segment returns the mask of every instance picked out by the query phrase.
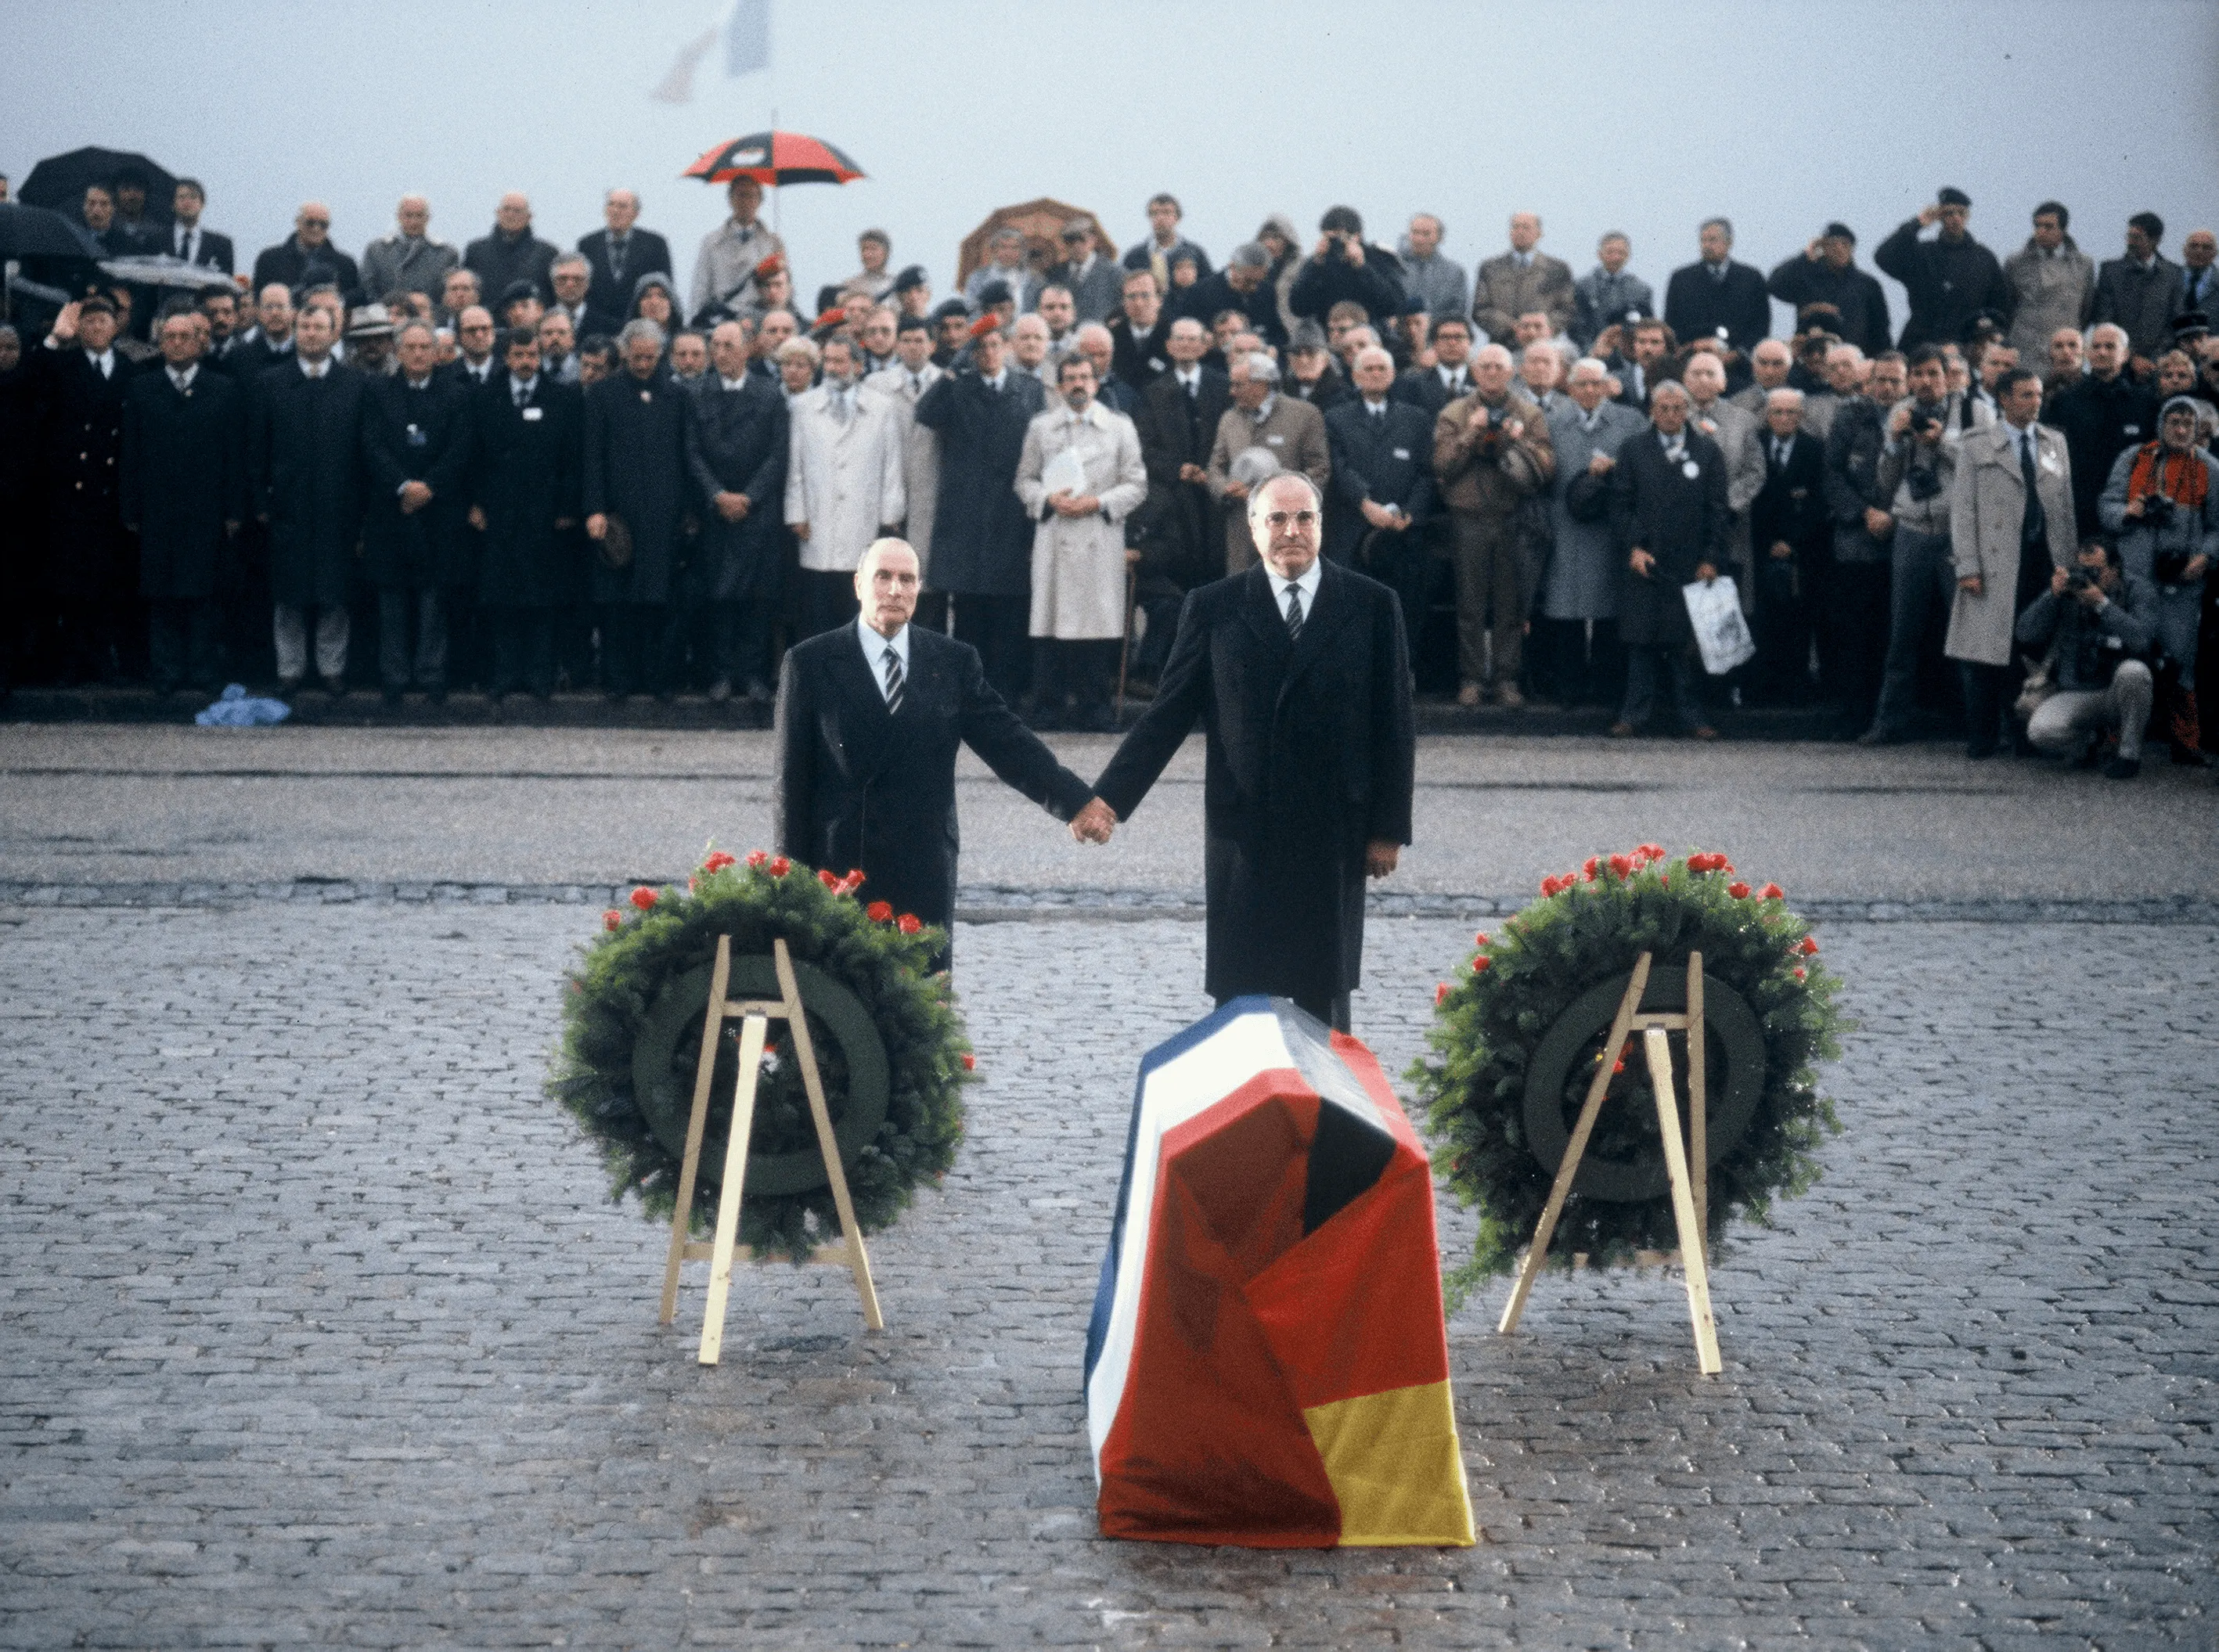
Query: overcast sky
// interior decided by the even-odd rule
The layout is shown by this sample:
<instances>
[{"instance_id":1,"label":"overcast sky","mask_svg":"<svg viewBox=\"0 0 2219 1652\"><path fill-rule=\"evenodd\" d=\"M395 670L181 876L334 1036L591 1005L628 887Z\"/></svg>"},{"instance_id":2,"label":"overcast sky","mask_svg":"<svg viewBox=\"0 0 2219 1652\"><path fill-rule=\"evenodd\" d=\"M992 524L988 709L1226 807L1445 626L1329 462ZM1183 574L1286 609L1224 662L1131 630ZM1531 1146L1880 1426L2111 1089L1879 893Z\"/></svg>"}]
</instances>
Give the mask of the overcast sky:
<instances>
[{"instance_id":1,"label":"overcast sky","mask_svg":"<svg viewBox=\"0 0 2219 1652\"><path fill-rule=\"evenodd\" d=\"M717 0L389 0L372 8L309 0L9 0L0 76L0 168L19 182L38 158L91 142L139 151L208 185L208 221L251 252L281 238L304 197L334 208L334 239L351 253L389 228L395 196L419 189L434 202L433 233L458 243L487 232L503 189L527 190L541 234L566 246L598 224L601 190L620 182L643 191L646 224L671 236L683 277L699 238L722 216L721 192L675 176L711 143L778 122L842 144L870 176L857 184L787 189L780 208L804 298L855 268L855 233L876 225L946 292L961 236L995 206L1047 194L1093 210L1124 244L1141 235L1147 195L1167 188L1184 200L1189 233L1217 258L1276 209L1310 231L1327 205L1352 203L1389 245L1414 209L1444 216L1450 254L1468 264L1502 249L1511 210L1542 212L1548 249L1585 270L1603 229L1632 234L1635 270L1656 283L1694 255L1696 221L1722 211L1737 226L1737 257L1768 267L1837 217L1858 231L1861 258L1945 183L1973 196L1973 233L2004 254L2022 244L2036 201L2064 200L2085 249L2115 257L2129 213L2159 211L2172 254L2187 227L2219 221L2219 6L2210 0L1844 0L1621 3L1214 4L1189 0L1038 5L998 0L773 5L771 69L732 79L713 50L684 106L650 97L686 44L727 15Z\"/></svg>"}]
</instances>

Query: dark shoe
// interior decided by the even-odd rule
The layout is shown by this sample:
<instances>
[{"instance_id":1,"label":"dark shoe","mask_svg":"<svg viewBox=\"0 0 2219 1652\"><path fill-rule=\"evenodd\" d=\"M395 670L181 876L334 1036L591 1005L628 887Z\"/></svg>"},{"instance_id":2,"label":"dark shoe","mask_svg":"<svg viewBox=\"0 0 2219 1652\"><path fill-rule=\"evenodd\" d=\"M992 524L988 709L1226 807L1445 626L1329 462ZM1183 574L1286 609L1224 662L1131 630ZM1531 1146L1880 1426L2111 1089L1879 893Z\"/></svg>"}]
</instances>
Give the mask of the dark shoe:
<instances>
[{"instance_id":1,"label":"dark shoe","mask_svg":"<svg viewBox=\"0 0 2219 1652\"><path fill-rule=\"evenodd\" d=\"M342 680L319 677L318 686L326 695L334 701L344 699L349 692Z\"/></svg>"},{"instance_id":2,"label":"dark shoe","mask_svg":"<svg viewBox=\"0 0 2219 1652\"><path fill-rule=\"evenodd\" d=\"M1636 731L1634 725L1622 719L1613 723L1607 730L1608 736L1613 738L1625 738L1633 736Z\"/></svg>"},{"instance_id":3,"label":"dark shoe","mask_svg":"<svg viewBox=\"0 0 2219 1652\"><path fill-rule=\"evenodd\" d=\"M2074 759L2072 766L2078 770L2092 771L2103 767L2107 756L2116 747L2111 736L2100 734L2091 737L2079 755Z\"/></svg>"},{"instance_id":4,"label":"dark shoe","mask_svg":"<svg viewBox=\"0 0 2219 1652\"><path fill-rule=\"evenodd\" d=\"M1080 708L1069 724L1074 730L1092 733L1114 732L1117 727L1115 717L1109 705L1103 705Z\"/></svg>"},{"instance_id":5,"label":"dark shoe","mask_svg":"<svg viewBox=\"0 0 2219 1652\"><path fill-rule=\"evenodd\" d=\"M382 692L382 702L387 709L399 709L403 702L403 691L399 687L387 686Z\"/></svg>"},{"instance_id":6,"label":"dark shoe","mask_svg":"<svg viewBox=\"0 0 2219 1652\"><path fill-rule=\"evenodd\" d=\"M1998 755L2001 749L2000 742L1993 738L1968 742L1966 750L1966 755L1968 761L1979 761L1991 759Z\"/></svg>"},{"instance_id":7,"label":"dark shoe","mask_svg":"<svg viewBox=\"0 0 2219 1652\"><path fill-rule=\"evenodd\" d=\"M1690 731L1693 737L1699 741L1715 741L1719 737L1719 731L1713 727L1706 724L1697 724Z\"/></svg>"},{"instance_id":8,"label":"dark shoe","mask_svg":"<svg viewBox=\"0 0 2219 1652\"><path fill-rule=\"evenodd\" d=\"M300 692L304 680L301 677L281 677L277 682L277 693L281 699L291 699Z\"/></svg>"},{"instance_id":9,"label":"dark shoe","mask_svg":"<svg viewBox=\"0 0 2219 1652\"><path fill-rule=\"evenodd\" d=\"M710 686L707 692L707 699L711 703L721 705L730 700L733 694L732 684L727 677L718 677Z\"/></svg>"},{"instance_id":10,"label":"dark shoe","mask_svg":"<svg viewBox=\"0 0 2219 1652\"><path fill-rule=\"evenodd\" d=\"M444 706L447 699L447 688L443 685L430 686L425 692L427 703L434 707Z\"/></svg>"},{"instance_id":11,"label":"dark shoe","mask_svg":"<svg viewBox=\"0 0 2219 1652\"><path fill-rule=\"evenodd\" d=\"M1868 747L1891 745L1904 742L1908 736L1899 728L1874 724L1855 736L1855 743Z\"/></svg>"},{"instance_id":12,"label":"dark shoe","mask_svg":"<svg viewBox=\"0 0 2219 1652\"><path fill-rule=\"evenodd\" d=\"M752 704L765 705L774 702L774 697L773 690L760 679L750 678L748 682L745 692L746 697Z\"/></svg>"},{"instance_id":13,"label":"dark shoe","mask_svg":"<svg viewBox=\"0 0 2219 1652\"><path fill-rule=\"evenodd\" d=\"M2104 767L2104 773L2107 778L2116 780L2132 779L2139 774L2141 766L2139 757L2131 758L2121 755L2113 757Z\"/></svg>"}]
</instances>

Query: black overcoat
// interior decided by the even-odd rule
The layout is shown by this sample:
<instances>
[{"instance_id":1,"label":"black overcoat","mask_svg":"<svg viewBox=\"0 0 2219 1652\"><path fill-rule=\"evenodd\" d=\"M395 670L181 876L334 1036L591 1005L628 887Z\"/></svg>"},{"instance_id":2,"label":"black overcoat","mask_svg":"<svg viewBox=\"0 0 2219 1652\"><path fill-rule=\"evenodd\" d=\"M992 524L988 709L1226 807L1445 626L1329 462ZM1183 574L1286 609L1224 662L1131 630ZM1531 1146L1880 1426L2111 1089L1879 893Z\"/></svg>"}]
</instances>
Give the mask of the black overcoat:
<instances>
[{"instance_id":1,"label":"black overcoat","mask_svg":"<svg viewBox=\"0 0 2219 1652\"><path fill-rule=\"evenodd\" d=\"M778 765L773 798L773 829L777 850L816 868L867 874L862 897L943 927L952 921L960 843L954 768L959 745L967 745L1004 782L1067 821L1093 794L1011 711L986 681L978 653L967 643L916 625L909 629L909 668L901 709L891 714L852 624L818 635L791 648L783 661L774 717Z\"/></svg>"},{"instance_id":2,"label":"black overcoat","mask_svg":"<svg viewBox=\"0 0 2219 1652\"><path fill-rule=\"evenodd\" d=\"M180 394L166 370L143 372L130 385L126 400L121 495L121 519L139 533L139 594L152 599L203 599L217 595L226 567L227 525L242 525L247 517L246 394L225 375L203 369L194 375L189 394Z\"/></svg>"},{"instance_id":3,"label":"black overcoat","mask_svg":"<svg viewBox=\"0 0 2219 1652\"><path fill-rule=\"evenodd\" d=\"M1220 419L1230 402L1229 382L1223 371L1201 367L1196 395L1189 397L1173 371L1158 375L1142 395L1135 423L1149 481L1150 516L1141 541L1143 580L1167 581L1178 593L1222 574L1223 540L1221 506L1211 498L1206 482L1180 481L1181 466L1190 463L1206 470Z\"/></svg>"},{"instance_id":4,"label":"black overcoat","mask_svg":"<svg viewBox=\"0 0 2219 1652\"><path fill-rule=\"evenodd\" d=\"M1435 482L1433 464L1433 419L1416 406L1389 400L1382 417L1375 417L1360 397L1352 397L1324 413L1333 466L1326 504L1325 551L1334 562L1352 562L1371 529L1360 509L1364 499L1383 506L1401 506L1411 517L1414 529L1422 529L1435 512Z\"/></svg>"},{"instance_id":5,"label":"black overcoat","mask_svg":"<svg viewBox=\"0 0 2219 1652\"><path fill-rule=\"evenodd\" d=\"M1768 429L1758 437L1766 458L1767 481L1750 505L1750 540L1755 563L1761 568L1769 560L1771 545L1784 540L1806 558L1823 555L1830 542L1831 531L1824 446L1816 437L1799 430L1784 468L1772 463L1772 436Z\"/></svg>"},{"instance_id":6,"label":"black overcoat","mask_svg":"<svg viewBox=\"0 0 2219 1652\"><path fill-rule=\"evenodd\" d=\"M628 568L612 568L597 555L590 571L591 596L598 603L660 605L674 599L680 536L692 490L685 472L685 400L688 394L661 367L645 382L622 370L585 392L581 506L586 513L620 516L630 531L633 552Z\"/></svg>"},{"instance_id":7,"label":"black overcoat","mask_svg":"<svg viewBox=\"0 0 2219 1652\"><path fill-rule=\"evenodd\" d=\"M474 397L476 459L472 468L472 499L486 519L478 555L479 600L490 608L537 608L575 599L583 593L576 566L582 450L582 406L580 390L539 374L523 407L517 407L509 375L503 371Z\"/></svg>"},{"instance_id":8,"label":"black overcoat","mask_svg":"<svg viewBox=\"0 0 2219 1652\"><path fill-rule=\"evenodd\" d=\"M758 376L743 376L739 389L727 391L720 377L712 372L685 403L687 463L704 530L699 572L703 598L714 601L731 601L760 589L751 573L761 558L779 556L782 550L783 513L789 442L789 412L780 389ZM717 492L739 492L749 500L749 513L737 523L726 522L712 500Z\"/></svg>"},{"instance_id":9,"label":"black overcoat","mask_svg":"<svg viewBox=\"0 0 2219 1652\"><path fill-rule=\"evenodd\" d=\"M368 384L361 438L369 501L364 537L365 574L380 588L461 587L476 582L465 522L475 438L470 393L451 376L432 372L421 389L412 388L401 375L376 377ZM398 491L408 481L424 481L432 491L432 501L415 512L403 513Z\"/></svg>"},{"instance_id":10,"label":"black overcoat","mask_svg":"<svg viewBox=\"0 0 2219 1652\"><path fill-rule=\"evenodd\" d=\"M1699 337L1714 337L1724 327L1729 348L1745 356L1756 343L1770 335L1771 299L1764 275L1752 266L1729 261L1724 278L1714 277L1700 261L1675 270L1668 282L1663 319L1682 345Z\"/></svg>"},{"instance_id":11,"label":"black overcoat","mask_svg":"<svg viewBox=\"0 0 2219 1652\"><path fill-rule=\"evenodd\" d=\"M1725 568L1732 537L1725 462L1716 443L1692 429L1686 431L1686 461L1676 463L1666 455L1654 429L1629 437L1619 450L1609 481L1609 509L1619 554L1619 631L1622 641L1631 647L1671 648L1692 643L1694 634L1681 590L1704 562ZM1657 559L1648 575L1634 574L1630 565L1630 551L1638 545ZM1685 475L1684 463L1697 467L1694 477Z\"/></svg>"},{"instance_id":12,"label":"black overcoat","mask_svg":"<svg viewBox=\"0 0 2219 1652\"><path fill-rule=\"evenodd\" d=\"M111 372L104 377L83 350L73 344L61 350L38 349L26 353L36 382L41 428L37 473L43 483L47 533L45 555L35 559L30 587L64 599L117 598L129 589L129 547L121 523L120 498L123 418L126 394L137 370L120 351L114 355Z\"/></svg>"},{"instance_id":13,"label":"black overcoat","mask_svg":"<svg viewBox=\"0 0 2219 1652\"><path fill-rule=\"evenodd\" d=\"M312 381L295 361L264 372L256 382L250 411L249 471L257 513L269 522L271 593L276 602L294 607L342 606L347 599L349 583L359 550L364 516L364 480L359 446L368 382L357 370L331 363L321 377Z\"/></svg>"},{"instance_id":14,"label":"black overcoat","mask_svg":"<svg viewBox=\"0 0 2219 1652\"><path fill-rule=\"evenodd\" d=\"M933 590L983 595L1023 595L1029 593L1035 526L1014 488L1028 425L1046 406L1046 390L1038 380L1010 363L998 393L970 368L946 374L924 394L915 407L916 421L941 433L941 469L928 581Z\"/></svg>"},{"instance_id":15,"label":"black overcoat","mask_svg":"<svg viewBox=\"0 0 2219 1652\"><path fill-rule=\"evenodd\" d=\"M1259 991L1316 1002L1352 991L1360 981L1367 843L1410 842L1415 744L1408 660L1399 604L1390 589L1349 569L1327 562L1300 641L1291 641L1262 565L1190 593L1153 699L1094 788L1122 819L1129 817L1197 721L1205 732L1206 990L1219 999Z\"/></svg>"},{"instance_id":16,"label":"black overcoat","mask_svg":"<svg viewBox=\"0 0 2219 1652\"><path fill-rule=\"evenodd\" d=\"M0 372L0 605L15 605L29 585L34 562L43 542L44 500L35 482L39 456L40 397L34 363L20 363L16 368Z\"/></svg>"}]
</instances>

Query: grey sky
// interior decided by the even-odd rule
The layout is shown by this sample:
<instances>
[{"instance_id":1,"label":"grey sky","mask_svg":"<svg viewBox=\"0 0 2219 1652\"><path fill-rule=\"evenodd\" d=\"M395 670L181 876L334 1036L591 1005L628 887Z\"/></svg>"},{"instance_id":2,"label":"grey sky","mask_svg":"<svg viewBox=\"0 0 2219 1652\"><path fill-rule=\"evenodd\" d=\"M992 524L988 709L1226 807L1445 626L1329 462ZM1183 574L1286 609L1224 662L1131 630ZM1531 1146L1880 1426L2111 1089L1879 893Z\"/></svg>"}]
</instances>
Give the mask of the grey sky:
<instances>
[{"instance_id":1,"label":"grey sky","mask_svg":"<svg viewBox=\"0 0 2219 1652\"><path fill-rule=\"evenodd\" d=\"M1861 258L1945 182L1973 195L1974 233L2002 254L2022 245L2035 202L2063 199L2085 250L2115 257L2128 214L2154 208L2166 220L2168 254L2189 227L2219 220L2219 7L2203 0L2063 0L1660 4L1401 3L1387 12L1338 4L1075 3L1051 9L995 0L774 7L772 71L733 81L712 53L684 107L649 98L683 44L724 15L718 0L543 0L528 7L456 0L390 0L374 9L301 0L15 0L0 66L0 167L19 181L37 157L93 141L137 149L208 184L208 221L252 252L282 237L301 199L326 200L349 252L389 228L395 197L419 189L434 202L434 233L458 242L485 233L504 189L529 192L540 233L565 246L597 225L603 188L633 184L687 273L694 244L721 214L721 193L674 175L711 142L779 121L840 142L872 176L858 185L789 189L780 206L804 301L856 266L853 235L872 224L892 232L896 265L922 261L945 294L961 235L995 205L1050 194L1095 210L1122 244L1140 237L1147 195L1167 188L1184 200L1189 232L1216 257L1280 210L1309 233L1324 207L1346 201L1389 244L1414 209L1445 219L1450 254L1468 264L1501 249L1512 209L1542 212L1545 247L1584 270L1606 227L1632 235L1635 270L1656 283L1694 254L1695 222L1721 211L1736 221L1738 258L1768 267L1837 216L1857 229Z\"/></svg>"}]
</instances>

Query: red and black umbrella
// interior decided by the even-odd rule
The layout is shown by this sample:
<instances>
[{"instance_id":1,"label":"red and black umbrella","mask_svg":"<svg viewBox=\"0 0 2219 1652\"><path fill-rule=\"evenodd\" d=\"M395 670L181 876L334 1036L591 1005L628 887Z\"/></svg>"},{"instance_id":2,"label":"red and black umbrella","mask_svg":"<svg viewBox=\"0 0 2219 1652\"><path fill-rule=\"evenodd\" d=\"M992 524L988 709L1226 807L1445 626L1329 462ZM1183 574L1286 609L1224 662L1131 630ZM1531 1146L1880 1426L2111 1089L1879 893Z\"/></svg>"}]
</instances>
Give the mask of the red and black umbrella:
<instances>
[{"instance_id":1,"label":"red and black umbrella","mask_svg":"<svg viewBox=\"0 0 2219 1652\"><path fill-rule=\"evenodd\" d=\"M681 175L721 184L743 176L768 187L806 183L844 183L866 177L848 156L836 146L803 134L768 130L728 140L706 151Z\"/></svg>"}]
</instances>

